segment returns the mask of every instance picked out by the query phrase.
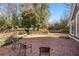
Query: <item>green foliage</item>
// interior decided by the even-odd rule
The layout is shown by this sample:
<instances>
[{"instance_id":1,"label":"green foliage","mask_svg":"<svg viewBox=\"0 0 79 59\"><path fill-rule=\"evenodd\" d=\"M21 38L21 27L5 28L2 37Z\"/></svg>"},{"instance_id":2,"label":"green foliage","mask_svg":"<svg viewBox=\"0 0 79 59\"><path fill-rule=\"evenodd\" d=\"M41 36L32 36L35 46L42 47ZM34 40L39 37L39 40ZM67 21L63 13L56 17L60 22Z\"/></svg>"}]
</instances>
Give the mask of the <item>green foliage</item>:
<instances>
[{"instance_id":1,"label":"green foliage","mask_svg":"<svg viewBox=\"0 0 79 59\"><path fill-rule=\"evenodd\" d=\"M49 13L48 4L47 3L43 3L42 5L41 3L41 12L40 10L41 14L40 16L42 17L40 17L41 21L41 27L44 28L48 28L48 22L47 24L48 20Z\"/></svg>"},{"instance_id":2,"label":"green foliage","mask_svg":"<svg viewBox=\"0 0 79 59\"><path fill-rule=\"evenodd\" d=\"M53 24L55 25L51 24L50 24L48 29L51 30L58 30L62 32L67 33L69 32L69 28L67 24L68 24L68 18L63 18L59 21L61 22L57 22Z\"/></svg>"},{"instance_id":3,"label":"green foliage","mask_svg":"<svg viewBox=\"0 0 79 59\"><path fill-rule=\"evenodd\" d=\"M11 27L11 23L10 19L9 19L5 17L1 17L0 20L0 29L10 29Z\"/></svg>"},{"instance_id":4,"label":"green foliage","mask_svg":"<svg viewBox=\"0 0 79 59\"><path fill-rule=\"evenodd\" d=\"M49 24L48 30L54 30L54 25L53 24Z\"/></svg>"},{"instance_id":5,"label":"green foliage","mask_svg":"<svg viewBox=\"0 0 79 59\"><path fill-rule=\"evenodd\" d=\"M5 23L6 29L11 29L12 27L12 20L11 19L7 17L5 20Z\"/></svg>"},{"instance_id":6,"label":"green foliage","mask_svg":"<svg viewBox=\"0 0 79 59\"><path fill-rule=\"evenodd\" d=\"M53 27L51 26L50 25L49 29L54 30L62 30L62 32L68 33L69 27L67 26L68 22L68 19L61 19L59 23L57 22L53 24L55 25Z\"/></svg>"},{"instance_id":7,"label":"green foliage","mask_svg":"<svg viewBox=\"0 0 79 59\"><path fill-rule=\"evenodd\" d=\"M0 47L5 44L5 40L4 39L0 39Z\"/></svg>"},{"instance_id":8,"label":"green foliage","mask_svg":"<svg viewBox=\"0 0 79 59\"><path fill-rule=\"evenodd\" d=\"M20 35L27 34L27 32L26 31L22 31L18 34Z\"/></svg>"},{"instance_id":9,"label":"green foliage","mask_svg":"<svg viewBox=\"0 0 79 59\"><path fill-rule=\"evenodd\" d=\"M49 13L48 4L46 3L39 4L35 3L36 4L33 4L34 9L34 13L36 13L39 17L37 27L38 31L41 27L41 29L48 28L48 22L47 24L48 20Z\"/></svg>"},{"instance_id":10,"label":"green foliage","mask_svg":"<svg viewBox=\"0 0 79 59\"><path fill-rule=\"evenodd\" d=\"M63 29L63 32L68 32L69 28L67 25L68 23L68 18L64 19L61 19L60 24L60 28Z\"/></svg>"},{"instance_id":11,"label":"green foliage","mask_svg":"<svg viewBox=\"0 0 79 59\"><path fill-rule=\"evenodd\" d=\"M5 23L5 21L2 17L2 19L0 19L0 27L3 27Z\"/></svg>"},{"instance_id":12,"label":"green foliage","mask_svg":"<svg viewBox=\"0 0 79 59\"><path fill-rule=\"evenodd\" d=\"M20 38L8 38L7 40L3 41L3 44L1 44L1 47L9 45L14 43L20 40L21 38L22 40L21 36Z\"/></svg>"},{"instance_id":13,"label":"green foliage","mask_svg":"<svg viewBox=\"0 0 79 59\"><path fill-rule=\"evenodd\" d=\"M57 30L62 29L60 27L60 23L56 22L55 24L54 22L54 29Z\"/></svg>"},{"instance_id":14,"label":"green foliage","mask_svg":"<svg viewBox=\"0 0 79 59\"><path fill-rule=\"evenodd\" d=\"M37 14L32 12L33 11L24 11L22 14L22 19L23 17L22 21L21 25L22 23L22 27L29 29L29 28L34 27L32 28L36 27L37 23L38 25L38 21L37 18L38 20L38 15Z\"/></svg>"},{"instance_id":15,"label":"green foliage","mask_svg":"<svg viewBox=\"0 0 79 59\"><path fill-rule=\"evenodd\" d=\"M17 5L18 4L7 4L6 8L0 10L4 11L3 12L2 17L0 17L0 28L13 29L17 29L18 27L25 28L29 30L31 28L33 28L34 31L37 27L37 31L38 30L41 28L47 28L48 23L47 23L49 11L48 8L48 4L46 3L41 3L43 4L39 3L41 4L34 3L36 4L23 4L23 8L21 4ZM30 9L27 8L30 7ZM23 9L24 7L24 11Z\"/></svg>"}]
</instances>

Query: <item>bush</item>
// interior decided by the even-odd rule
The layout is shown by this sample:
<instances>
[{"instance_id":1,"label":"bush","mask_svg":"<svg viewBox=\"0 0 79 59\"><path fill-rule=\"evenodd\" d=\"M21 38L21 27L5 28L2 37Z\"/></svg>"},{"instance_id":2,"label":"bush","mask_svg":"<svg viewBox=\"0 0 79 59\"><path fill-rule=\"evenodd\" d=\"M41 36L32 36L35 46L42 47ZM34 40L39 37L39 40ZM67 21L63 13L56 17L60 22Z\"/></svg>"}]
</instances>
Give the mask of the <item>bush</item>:
<instances>
[{"instance_id":1,"label":"bush","mask_svg":"<svg viewBox=\"0 0 79 59\"><path fill-rule=\"evenodd\" d=\"M58 38L70 39L70 37L68 36L61 36Z\"/></svg>"},{"instance_id":2,"label":"bush","mask_svg":"<svg viewBox=\"0 0 79 59\"><path fill-rule=\"evenodd\" d=\"M5 40L4 39L0 39L0 47L5 44Z\"/></svg>"},{"instance_id":3,"label":"bush","mask_svg":"<svg viewBox=\"0 0 79 59\"><path fill-rule=\"evenodd\" d=\"M27 32L26 31L22 31L18 34L20 35L27 34Z\"/></svg>"},{"instance_id":4,"label":"bush","mask_svg":"<svg viewBox=\"0 0 79 59\"><path fill-rule=\"evenodd\" d=\"M4 43L0 45L0 47L6 46L14 43L20 40L21 38L22 40L21 36L20 38L14 38L10 39L12 38L6 40L1 43Z\"/></svg>"},{"instance_id":5,"label":"bush","mask_svg":"<svg viewBox=\"0 0 79 59\"><path fill-rule=\"evenodd\" d=\"M47 34L48 34L49 31L46 29L45 29L40 32Z\"/></svg>"}]
</instances>

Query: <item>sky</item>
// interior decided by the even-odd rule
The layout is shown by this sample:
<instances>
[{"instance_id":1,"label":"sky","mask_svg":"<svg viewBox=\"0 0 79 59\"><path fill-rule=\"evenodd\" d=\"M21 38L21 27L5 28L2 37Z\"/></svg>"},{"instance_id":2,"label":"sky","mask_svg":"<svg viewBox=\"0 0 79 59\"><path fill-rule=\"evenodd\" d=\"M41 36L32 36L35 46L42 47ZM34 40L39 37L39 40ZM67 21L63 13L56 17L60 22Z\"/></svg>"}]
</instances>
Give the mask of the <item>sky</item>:
<instances>
[{"instance_id":1,"label":"sky","mask_svg":"<svg viewBox=\"0 0 79 59\"><path fill-rule=\"evenodd\" d=\"M59 22L62 17L64 14L64 13L66 10L65 4L61 3L53 3L49 4L49 12L50 10L49 21L48 19L49 23L54 22Z\"/></svg>"}]
</instances>

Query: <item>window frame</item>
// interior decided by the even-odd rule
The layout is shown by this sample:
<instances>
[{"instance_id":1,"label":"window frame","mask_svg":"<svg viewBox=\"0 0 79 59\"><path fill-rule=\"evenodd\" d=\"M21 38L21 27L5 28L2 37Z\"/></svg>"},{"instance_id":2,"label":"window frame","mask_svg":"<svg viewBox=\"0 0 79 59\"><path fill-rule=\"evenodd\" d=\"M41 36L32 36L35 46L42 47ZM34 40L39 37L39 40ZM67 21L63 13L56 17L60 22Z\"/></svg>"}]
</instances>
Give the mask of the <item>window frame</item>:
<instances>
[{"instance_id":1,"label":"window frame","mask_svg":"<svg viewBox=\"0 0 79 59\"><path fill-rule=\"evenodd\" d=\"M79 10L78 11L76 14L76 37L79 37L78 30L78 24L79 22L78 22Z\"/></svg>"},{"instance_id":2,"label":"window frame","mask_svg":"<svg viewBox=\"0 0 79 59\"><path fill-rule=\"evenodd\" d=\"M75 27L75 24L74 24L75 20L73 20L71 21L70 31L71 35L73 35L74 37L75 33L72 33L73 32L72 25L74 24ZM75 28L74 28L75 29ZM76 31L76 30L75 31Z\"/></svg>"}]
</instances>

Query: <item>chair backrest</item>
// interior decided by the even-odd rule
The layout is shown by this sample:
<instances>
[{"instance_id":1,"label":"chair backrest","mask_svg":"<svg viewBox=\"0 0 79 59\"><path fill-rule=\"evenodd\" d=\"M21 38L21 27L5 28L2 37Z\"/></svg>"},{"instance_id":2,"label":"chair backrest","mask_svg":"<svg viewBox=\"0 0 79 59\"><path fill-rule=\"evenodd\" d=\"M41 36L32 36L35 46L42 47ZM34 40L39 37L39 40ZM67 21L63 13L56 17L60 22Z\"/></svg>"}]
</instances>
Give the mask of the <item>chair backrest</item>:
<instances>
[{"instance_id":1,"label":"chair backrest","mask_svg":"<svg viewBox=\"0 0 79 59\"><path fill-rule=\"evenodd\" d=\"M39 48L40 52L39 50L40 54L38 55L43 55L41 54L45 55L44 54L50 55L50 47L41 47Z\"/></svg>"}]
</instances>

